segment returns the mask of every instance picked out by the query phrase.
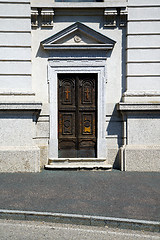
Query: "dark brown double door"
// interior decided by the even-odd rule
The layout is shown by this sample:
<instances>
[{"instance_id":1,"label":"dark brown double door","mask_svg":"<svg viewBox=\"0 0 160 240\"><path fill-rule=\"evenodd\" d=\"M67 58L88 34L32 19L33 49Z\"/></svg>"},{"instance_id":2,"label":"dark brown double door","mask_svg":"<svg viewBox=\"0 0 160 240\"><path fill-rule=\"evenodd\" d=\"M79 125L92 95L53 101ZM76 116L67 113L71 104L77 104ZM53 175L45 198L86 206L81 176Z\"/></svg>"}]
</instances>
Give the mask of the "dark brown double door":
<instances>
[{"instance_id":1,"label":"dark brown double door","mask_svg":"<svg viewBox=\"0 0 160 240\"><path fill-rule=\"evenodd\" d=\"M59 91L58 93L59 103L58 109L59 113L58 124L58 140L59 158L92 158L96 157L97 135L97 86L97 74L58 74L58 87Z\"/></svg>"}]
</instances>

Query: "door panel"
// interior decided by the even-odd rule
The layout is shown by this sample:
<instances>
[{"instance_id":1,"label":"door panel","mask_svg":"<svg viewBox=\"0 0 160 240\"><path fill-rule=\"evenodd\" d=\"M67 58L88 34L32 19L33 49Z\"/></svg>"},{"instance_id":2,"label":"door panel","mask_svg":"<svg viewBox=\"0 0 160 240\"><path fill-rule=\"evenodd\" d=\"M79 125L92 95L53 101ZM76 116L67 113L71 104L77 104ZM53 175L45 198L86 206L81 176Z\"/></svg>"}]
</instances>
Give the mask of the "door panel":
<instances>
[{"instance_id":1,"label":"door panel","mask_svg":"<svg viewBox=\"0 0 160 240\"><path fill-rule=\"evenodd\" d=\"M59 108L58 106L59 114L59 118L58 123L59 127L58 134L58 139L59 157L63 158L84 157L96 157L96 149L97 141L96 137L97 131L96 125L97 119L97 107L96 103L97 93L97 74L58 74L59 92Z\"/></svg>"}]
</instances>

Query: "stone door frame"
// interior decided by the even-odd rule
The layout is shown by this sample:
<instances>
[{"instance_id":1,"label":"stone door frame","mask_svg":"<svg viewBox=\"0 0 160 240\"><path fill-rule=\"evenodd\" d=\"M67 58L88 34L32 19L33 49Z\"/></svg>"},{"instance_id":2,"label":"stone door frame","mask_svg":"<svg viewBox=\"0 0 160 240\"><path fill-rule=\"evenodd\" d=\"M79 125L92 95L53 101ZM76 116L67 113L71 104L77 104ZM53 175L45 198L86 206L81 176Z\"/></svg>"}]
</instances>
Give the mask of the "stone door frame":
<instances>
[{"instance_id":1,"label":"stone door frame","mask_svg":"<svg viewBox=\"0 0 160 240\"><path fill-rule=\"evenodd\" d=\"M107 150L105 134L105 130L106 108L106 83L107 79L106 68L106 58L77 58L49 58L48 61L49 62L48 67L49 94L50 114L50 128L49 151L49 159L53 160L58 158L58 74L62 73L66 74L67 73L96 73L98 81L97 85L98 89L97 106L97 146L97 159L107 159Z\"/></svg>"}]
</instances>

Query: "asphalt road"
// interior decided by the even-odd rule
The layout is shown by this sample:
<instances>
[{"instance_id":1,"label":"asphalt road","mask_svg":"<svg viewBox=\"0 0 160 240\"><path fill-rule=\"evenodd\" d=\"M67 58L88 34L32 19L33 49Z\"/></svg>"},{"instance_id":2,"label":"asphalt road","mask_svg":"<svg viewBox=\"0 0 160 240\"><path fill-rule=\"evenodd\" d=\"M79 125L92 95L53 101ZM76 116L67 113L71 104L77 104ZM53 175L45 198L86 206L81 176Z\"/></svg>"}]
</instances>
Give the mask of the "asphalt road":
<instances>
[{"instance_id":1,"label":"asphalt road","mask_svg":"<svg viewBox=\"0 0 160 240\"><path fill-rule=\"evenodd\" d=\"M136 219L143 220L160 221L160 173L148 173L128 172L112 171L114 172L98 171L47 171L47 170L40 173L0 173L0 209L31 211L45 212L62 213L89 215L111 217Z\"/></svg>"},{"instance_id":2,"label":"asphalt road","mask_svg":"<svg viewBox=\"0 0 160 240\"><path fill-rule=\"evenodd\" d=\"M85 226L67 225L49 223L31 222L16 221L6 220L0 220L0 240L27 240L31 239L36 240L64 240L107 240L105 239L112 240L160 240L160 234L157 233L141 232L142 231L123 230L107 228L89 227Z\"/></svg>"}]
</instances>

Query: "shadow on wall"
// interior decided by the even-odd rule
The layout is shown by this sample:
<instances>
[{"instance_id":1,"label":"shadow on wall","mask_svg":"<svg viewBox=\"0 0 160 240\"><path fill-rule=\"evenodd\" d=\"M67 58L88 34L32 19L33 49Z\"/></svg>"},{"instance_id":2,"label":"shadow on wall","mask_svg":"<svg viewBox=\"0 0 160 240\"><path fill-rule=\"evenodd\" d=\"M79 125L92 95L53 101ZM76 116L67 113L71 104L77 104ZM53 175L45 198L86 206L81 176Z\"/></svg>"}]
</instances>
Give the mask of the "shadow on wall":
<instances>
[{"instance_id":1,"label":"shadow on wall","mask_svg":"<svg viewBox=\"0 0 160 240\"><path fill-rule=\"evenodd\" d=\"M121 83L121 92L122 96L123 94L126 90L126 56L127 42L127 38L126 36L127 32L127 28L124 26L120 26L120 23L118 18L115 26L105 26L105 21L103 22L104 26L100 26L103 27L105 29L111 30L115 30L115 28L117 28L121 30L122 32L122 48L121 52L122 50L121 56L122 54L121 63L121 67L122 65L121 72L122 73L121 78L122 82Z\"/></svg>"},{"instance_id":2,"label":"shadow on wall","mask_svg":"<svg viewBox=\"0 0 160 240\"><path fill-rule=\"evenodd\" d=\"M42 45L40 43L36 56L36 58L40 57L38 58L48 58L49 56L49 52L45 50L44 49Z\"/></svg>"},{"instance_id":3,"label":"shadow on wall","mask_svg":"<svg viewBox=\"0 0 160 240\"><path fill-rule=\"evenodd\" d=\"M64 58L73 57L79 57L77 58L83 57L81 58L87 57L91 57L96 58L97 56L97 51L75 50L74 51L68 50L63 51L57 50L44 50L43 46L40 43L40 45L37 52L36 57L37 58L44 58L48 59L50 56L50 58L55 57L61 58L66 57ZM109 58L111 55L112 51L110 50L106 52L100 51L98 52L98 56L101 57Z\"/></svg>"},{"instance_id":4,"label":"shadow on wall","mask_svg":"<svg viewBox=\"0 0 160 240\"><path fill-rule=\"evenodd\" d=\"M122 120L121 115L117 110L115 105L113 112L111 116L107 116L110 117L106 131L107 133L107 138L111 145L107 144L109 148L108 149L112 148L111 149L113 150L110 150L111 158L111 159L115 159L113 163L112 161L113 167L113 168L118 169L120 169L119 155L119 151L118 150L122 145Z\"/></svg>"},{"instance_id":5,"label":"shadow on wall","mask_svg":"<svg viewBox=\"0 0 160 240\"><path fill-rule=\"evenodd\" d=\"M126 33L126 29L124 26L122 29L122 96L123 94L126 90L126 50L127 46Z\"/></svg>"}]
</instances>

